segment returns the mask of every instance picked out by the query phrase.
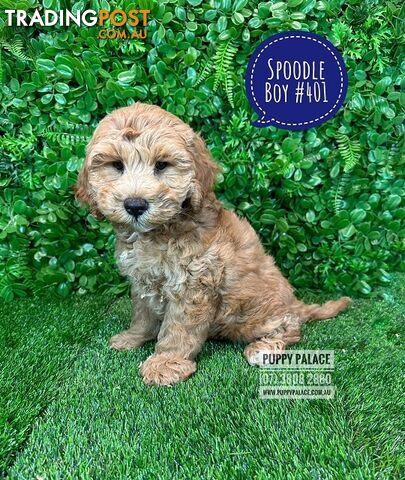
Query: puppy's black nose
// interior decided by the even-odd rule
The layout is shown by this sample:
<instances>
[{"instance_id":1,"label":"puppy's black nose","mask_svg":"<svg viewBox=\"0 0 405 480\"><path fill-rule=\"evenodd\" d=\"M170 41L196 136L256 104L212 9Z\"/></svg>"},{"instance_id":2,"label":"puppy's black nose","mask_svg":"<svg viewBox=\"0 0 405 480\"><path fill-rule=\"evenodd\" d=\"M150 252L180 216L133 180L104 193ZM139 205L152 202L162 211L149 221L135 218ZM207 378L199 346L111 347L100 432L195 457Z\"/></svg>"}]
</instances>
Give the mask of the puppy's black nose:
<instances>
[{"instance_id":1,"label":"puppy's black nose","mask_svg":"<svg viewBox=\"0 0 405 480\"><path fill-rule=\"evenodd\" d=\"M136 219L141 215L147 210L149 206L148 202L144 199L140 198L127 198L124 202L124 207L128 213L136 218Z\"/></svg>"}]
</instances>

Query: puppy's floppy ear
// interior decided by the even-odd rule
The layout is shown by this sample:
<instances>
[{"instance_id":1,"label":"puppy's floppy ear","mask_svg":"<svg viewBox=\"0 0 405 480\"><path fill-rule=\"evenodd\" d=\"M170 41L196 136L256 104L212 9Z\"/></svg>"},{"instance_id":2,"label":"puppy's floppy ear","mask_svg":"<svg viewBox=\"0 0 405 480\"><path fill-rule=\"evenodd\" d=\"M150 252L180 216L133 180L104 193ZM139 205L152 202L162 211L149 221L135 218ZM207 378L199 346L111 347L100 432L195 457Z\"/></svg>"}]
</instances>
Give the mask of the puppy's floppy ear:
<instances>
[{"instance_id":1,"label":"puppy's floppy ear","mask_svg":"<svg viewBox=\"0 0 405 480\"><path fill-rule=\"evenodd\" d=\"M191 148L194 164L195 178L191 196L191 204L194 210L198 210L201 206L205 196L212 192L214 183L216 176L219 171L219 167L212 158L210 153L203 140L198 134L194 133L191 144Z\"/></svg>"},{"instance_id":2,"label":"puppy's floppy ear","mask_svg":"<svg viewBox=\"0 0 405 480\"><path fill-rule=\"evenodd\" d=\"M78 201L89 206L91 212L95 217L99 219L103 219L104 217L98 209L95 201L91 194L90 190L89 177L90 160L89 155L87 155L82 168L78 176L77 182L75 186L75 196Z\"/></svg>"}]
</instances>

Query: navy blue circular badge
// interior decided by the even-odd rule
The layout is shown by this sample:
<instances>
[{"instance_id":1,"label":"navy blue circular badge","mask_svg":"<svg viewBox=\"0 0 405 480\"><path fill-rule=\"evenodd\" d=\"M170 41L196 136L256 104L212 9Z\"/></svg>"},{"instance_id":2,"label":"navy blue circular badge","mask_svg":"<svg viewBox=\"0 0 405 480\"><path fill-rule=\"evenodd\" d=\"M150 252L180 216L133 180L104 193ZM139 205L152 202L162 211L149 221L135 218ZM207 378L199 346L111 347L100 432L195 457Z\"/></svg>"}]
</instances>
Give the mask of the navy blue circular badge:
<instances>
[{"instance_id":1,"label":"navy blue circular badge","mask_svg":"<svg viewBox=\"0 0 405 480\"><path fill-rule=\"evenodd\" d=\"M348 77L342 56L336 48L326 39L319 35L302 31L288 31L271 36L258 46L250 58L245 80L247 96L252 107L260 117L253 125L261 127L275 126L279 128L290 130L305 130L321 124L325 122L335 115L342 105L346 96L348 84Z\"/></svg>"}]
</instances>

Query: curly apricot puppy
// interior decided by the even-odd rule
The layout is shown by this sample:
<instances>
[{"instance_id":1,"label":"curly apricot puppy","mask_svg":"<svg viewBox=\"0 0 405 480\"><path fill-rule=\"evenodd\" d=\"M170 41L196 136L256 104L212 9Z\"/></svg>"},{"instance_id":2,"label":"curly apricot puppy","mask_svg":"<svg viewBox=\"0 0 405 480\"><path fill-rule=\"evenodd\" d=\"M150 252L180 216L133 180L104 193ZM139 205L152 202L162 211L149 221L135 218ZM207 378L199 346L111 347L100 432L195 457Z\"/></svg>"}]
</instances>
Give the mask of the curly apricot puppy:
<instances>
[{"instance_id":1,"label":"curly apricot puppy","mask_svg":"<svg viewBox=\"0 0 405 480\"><path fill-rule=\"evenodd\" d=\"M300 340L300 325L306 320L330 318L346 308L350 300L346 297L320 305L306 305L295 298L292 288L262 247L256 234L247 221L226 210L213 194L213 183L218 169L201 138L178 118L156 106L138 103L132 106L119 109L102 120L88 146L86 159L78 180L76 194L79 200L88 204L95 215L109 219L117 234L116 258L120 269L131 281L134 310L133 319L129 329L110 338L111 347L122 350L139 347L146 341L157 338L155 353L141 365L140 372L146 384L170 385L188 378L196 369L195 357L208 337L220 337L247 343L245 355L250 364L260 363L259 353L268 350L281 349Z\"/></svg>"}]
</instances>

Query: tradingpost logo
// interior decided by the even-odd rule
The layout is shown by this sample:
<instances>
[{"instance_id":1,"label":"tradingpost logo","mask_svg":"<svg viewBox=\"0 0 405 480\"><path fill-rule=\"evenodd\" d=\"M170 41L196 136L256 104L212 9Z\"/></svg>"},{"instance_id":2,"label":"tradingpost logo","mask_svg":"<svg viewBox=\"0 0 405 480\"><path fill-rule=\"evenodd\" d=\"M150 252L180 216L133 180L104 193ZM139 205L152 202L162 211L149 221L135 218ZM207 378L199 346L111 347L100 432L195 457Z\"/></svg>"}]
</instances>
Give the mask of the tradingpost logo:
<instances>
[{"instance_id":1,"label":"tradingpost logo","mask_svg":"<svg viewBox=\"0 0 405 480\"><path fill-rule=\"evenodd\" d=\"M105 10L96 11L89 9L84 11L78 10L74 11L68 10L63 10L57 11L46 9L41 11L37 9L30 13L25 10L19 10L7 9L3 11L7 17L7 26L28 27L43 26L41 27L62 26L68 28L73 25L81 27L100 27L97 34L97 38L102 39L145 39L147 36L148 17L151 10L142 9L125 11L121 9L116 9L111 11Z\"/></svg>"}]
</instances>

